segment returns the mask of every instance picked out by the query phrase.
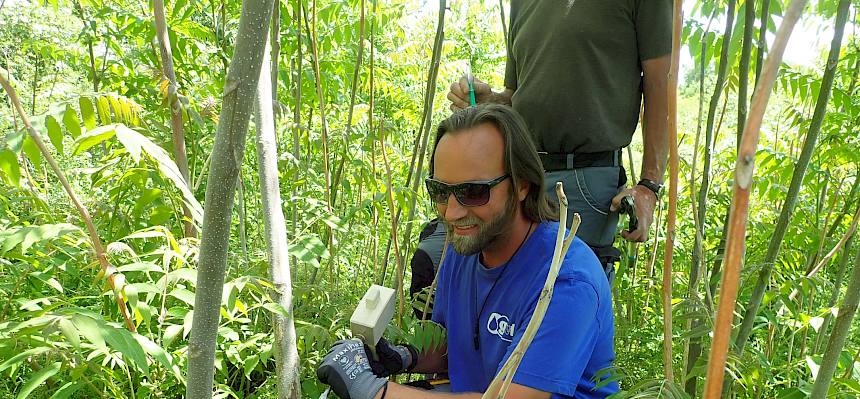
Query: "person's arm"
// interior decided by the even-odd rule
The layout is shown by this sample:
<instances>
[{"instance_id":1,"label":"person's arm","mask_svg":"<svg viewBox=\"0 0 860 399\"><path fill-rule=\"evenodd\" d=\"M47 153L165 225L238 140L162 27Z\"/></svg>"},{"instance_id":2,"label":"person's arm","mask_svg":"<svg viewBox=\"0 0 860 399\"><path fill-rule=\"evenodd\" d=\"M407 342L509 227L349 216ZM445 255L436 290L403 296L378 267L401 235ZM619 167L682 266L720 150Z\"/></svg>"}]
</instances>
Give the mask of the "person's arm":
<instances>
[{"instance_id":1,"label":"person's arm","mask_svg":"<svg viewBox=\"0 0 860 399\"><path fill-rule=\"evenodd\" d=\"M482 393L444 393L418 389L391 382L389 382L386 394L384 399L479 399L482 397ZM551 397L550 393L541 391L518 384L512 383L507 391L506 399L547 399ZM382 392L380 391L373 399L382 399ZM498 395L493 393L492 398Z\"/></svg>"},{"instance_id":2,"label":"person's arm","mask_svg":"<svg viewBox=\"0 0 860 399\"><path fill-rule=\"evenodd\" d=\"M644 152L642 161L641 178L650 180L662 184L668 155L668 75L670 60L669 55L642 61L643 73L643 83L644 113L642 125ZM612 211L619 209L621 199L626 196L633 196L638 222L638 228L633 231L622 231L621 236L630 241L643 242L647 240L654 215L657 199L657 195L648 188L638 185L621 191L612 201Z\"/></svg>"},{"instance_id":3,"label":"person's arm","mask_svg":"<svg viewBox=\"0 0 860 399\"><path fill-rule=\"evenodd\" d=\"M370 367L370 360L364 349L364 344L358 339L339 341L329 352L322 361L317 371L317 375L320 381L330 386L339 397L345 399L381 399L384 391L386 399L418 399L423 398L434 399L442 399L453 397L472 399L480 399L482 393L465 393L461 394L439 393L411 388L389 381L385 378L376 376ZM548 399L551 394L517 384L511 384L506 398L515 399ZM415 368L416 372L421 367L427 367L430 371L433 365L438 366L446 351L440 347L436 352L419 357L419 364Z\"/></svg>"},{"instance_id":4,"label":"person's arm","mask_svg":"<svg viewBox=\"0 0 860 399\"><path fill-rule=\"evenodd\" d=\"M643 133L644 150L642 163L641 178L662 182L667 162L669 144L668 125L668 77L670 62L670 55L642 61L643 71L643 96L644 100Z\"/></svg>"}]
</instances>

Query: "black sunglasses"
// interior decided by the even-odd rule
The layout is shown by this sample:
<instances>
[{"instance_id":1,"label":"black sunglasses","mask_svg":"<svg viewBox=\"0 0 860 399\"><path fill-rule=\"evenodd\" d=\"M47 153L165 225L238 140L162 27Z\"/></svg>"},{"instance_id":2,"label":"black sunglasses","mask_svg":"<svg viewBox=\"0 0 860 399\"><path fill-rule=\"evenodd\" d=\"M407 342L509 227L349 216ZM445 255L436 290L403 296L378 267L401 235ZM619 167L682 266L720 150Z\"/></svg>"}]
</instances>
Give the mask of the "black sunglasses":
<instances>
[{"instance_id":1,"label":"black sunglasses","mask_svg":"<svg viewBox=\"0 0 860 399\"><path fill-rule=\"evenodd\" d=\"M450 195L453 193L456 199L462 206L471 207L481 206L487 204L490 198L491 189L509 177L509 174L505 174L494 179L486 181L477 181L467 182L451 185L428 177L425 181L426 187L431 200L438 204L446 204Z\"/></svg>"}]
</instances>

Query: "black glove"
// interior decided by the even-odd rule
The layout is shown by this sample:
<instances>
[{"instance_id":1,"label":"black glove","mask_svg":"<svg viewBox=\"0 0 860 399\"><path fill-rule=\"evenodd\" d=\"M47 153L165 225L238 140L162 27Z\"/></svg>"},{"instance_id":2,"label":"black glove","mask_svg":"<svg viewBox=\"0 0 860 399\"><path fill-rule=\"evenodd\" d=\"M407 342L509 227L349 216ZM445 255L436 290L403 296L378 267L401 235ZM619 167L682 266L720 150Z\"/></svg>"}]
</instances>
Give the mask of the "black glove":
<instances>
[{"instance_id":1,"label":"black glove","mask_svg":"<svg viewBox=\"0 0 860 399\"><path fill-rule=\"evenodd\" d=\"M365 346L366 355L370 360L370 366L372 370L377 376L384 377L409 371L415 367L418 358L416 349L410 345L393 345L382 337L375 347L378 360L374 360L369 347Z\"/></svg>"},{"instance_id":2,"label":"black glove","mask_svg":"<svg viewBox=\"0 0 860 399\"><path fill-rule=\"evenodd\" d=\"M320 381L330 386L335 393L342 399L374 399L388 382L386 379L377 377L370 369L369 361L364 349L364 344L358 339L339 341L333 346L320 364L317 370L317 375Z\"/></svg>"}]
</instances>

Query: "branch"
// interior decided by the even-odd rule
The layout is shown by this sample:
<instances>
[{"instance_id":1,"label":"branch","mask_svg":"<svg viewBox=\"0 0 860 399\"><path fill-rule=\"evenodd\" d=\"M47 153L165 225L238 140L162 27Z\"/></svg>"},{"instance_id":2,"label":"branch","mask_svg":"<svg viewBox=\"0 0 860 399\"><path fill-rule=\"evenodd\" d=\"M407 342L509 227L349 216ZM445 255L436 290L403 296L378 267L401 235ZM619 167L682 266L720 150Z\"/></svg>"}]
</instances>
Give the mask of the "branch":
<instances>
[{"instance_id":1,"label":"branch","mask_svg":"<svg viewBox=\"0 0 860 399\"><path fill-rule=\"evenodd\" d=\"M0 82L7 93L11 102L21 118L30 137L35 143L55 174L78 211L85 224L97 259L101 267L99 275L106 277L116 299L117 304L129 330L135 333L136 327L132 320L128 309L120 291L124 283L124 278L121 273L116 273L116 268L109 263L97 232L87 209L81 202L69 183L64 174L43 142L40 135L32 126L28 116L25 112L15 90L11 85L8 72L0 66Z\"/></svg>"}]
</instances>

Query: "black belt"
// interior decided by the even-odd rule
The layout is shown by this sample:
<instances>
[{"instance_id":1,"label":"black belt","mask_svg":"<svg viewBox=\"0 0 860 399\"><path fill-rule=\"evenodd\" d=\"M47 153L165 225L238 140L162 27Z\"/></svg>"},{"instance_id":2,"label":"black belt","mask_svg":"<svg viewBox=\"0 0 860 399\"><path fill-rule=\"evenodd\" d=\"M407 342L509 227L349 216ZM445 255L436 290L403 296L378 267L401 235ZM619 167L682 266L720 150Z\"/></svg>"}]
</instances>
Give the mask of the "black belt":
<instances>
[{"instance_id":1,"label":"black belt","mask_svg":"<svg viewBox=\"0 0 860 399\"><path fill-rule=\"evenodd\" d=\"M580 153L576 154L570 153L547 153L539 152L539 156L544 167L545 171L557 171L588 167L617 166L621 166L621 150L608 151L591 153Z\"/></svg>"}]
</instances>

